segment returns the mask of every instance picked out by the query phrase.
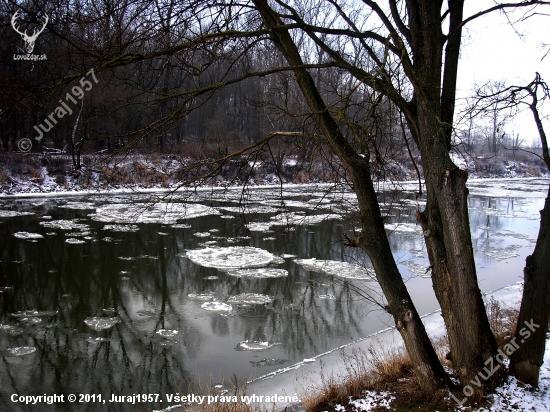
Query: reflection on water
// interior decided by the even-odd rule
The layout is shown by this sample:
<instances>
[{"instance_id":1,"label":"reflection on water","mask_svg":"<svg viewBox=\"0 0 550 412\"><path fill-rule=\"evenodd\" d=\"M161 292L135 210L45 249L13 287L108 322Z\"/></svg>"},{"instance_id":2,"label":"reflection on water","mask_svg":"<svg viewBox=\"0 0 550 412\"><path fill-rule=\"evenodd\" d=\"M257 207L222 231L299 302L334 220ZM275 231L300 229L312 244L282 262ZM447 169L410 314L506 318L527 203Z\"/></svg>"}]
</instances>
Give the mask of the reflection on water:
<instances>
[{"instance_id":1,"label":"reflection on water","mask_svg":"<svg viewBox=\"0 0 550 412\"><path fill-rule=\"evenodd\" d=\"M0 339L1 367L0 410L28 410L8 400L13 392L24 395L85 393L109 396L137 393L186 393L197 380L219 382L236 373L239 379L250 379L344 344L391 324L388 317L363 296L379 297L377 285L372 280L367 258L358 250L343 247L342 232L350 234L356 229L354 197L347 193L323 195L312 188L286 191L283 201L276 196L279 191L257 190L248 194L249 203L241 204L241 191L207 195L173 195L170 203L149 204L145 197L122 195L0 201ZM544 199L492 198L485 194L470 197L472 234L482 289L486 291L520 280L525 256L532 250L538 227L538 212ZM411 200L398 201L393 191L382 193L387 204L384 210L391 245L420 313L436 309L422 235L413 218L417 205ZM40 410L136 410L130 404L43 405ZM148 407L167 407L165 403L149 403Z\"/></svg>"}]
</instances>

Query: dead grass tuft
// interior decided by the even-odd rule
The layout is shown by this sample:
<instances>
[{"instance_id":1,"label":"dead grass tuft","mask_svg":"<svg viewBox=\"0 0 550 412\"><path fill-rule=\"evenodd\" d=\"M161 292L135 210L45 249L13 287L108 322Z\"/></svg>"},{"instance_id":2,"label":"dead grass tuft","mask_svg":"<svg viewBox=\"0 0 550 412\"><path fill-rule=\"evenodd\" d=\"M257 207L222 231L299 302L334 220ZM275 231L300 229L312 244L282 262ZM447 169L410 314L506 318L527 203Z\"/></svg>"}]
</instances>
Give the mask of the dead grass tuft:
<instances>
[{"instance_id":1,"label":"dead grass tuft","mask_svg":"<svg viewBox=\"0 0 550 412\"><path fill-rule=\"evenodd\" d=\"M377 349L370 347L367 352L356 350L344 357L346 364L346 371L347 375L345 381L334 377L322 376L322 387L303 396L303 404L306 410L314 412L334 409L336 405L342 405L345 409L350 411L355 409L350 404L351 400L365 397L366 391L388 392L395 398L392 403L393 410L412 410L412 405L423 405L428 409L413 409L431 411L436 409L445 410L444 393L424 394L413 375L412 363L403 348Z\"/></svg>"},{"instance_id":2,"label":"dead grass tuft","mask_svg":"<svg viewBox=\"0 0 550 412\"><path fill-rule=\"evenodd\" d=\"M486 305L487 307L489 322L498 346L502 347L512 339L515 334L516 327L516 323L519 313L519 308L503 307L500 302L491 297Z\"/></svg>"},{"instance_id":3,"label":"dead grass tuft","mask_svg":"<svg viewBox=\"0 0 550 412\"><path fill-rule=\"evenodd\" d=\"M322 383L320 388L310 388L302 398L305 409L312 412L332 410L338 405L342 405L348 412L358 409L349 403L353 400L372 396L366 391L386 392L391 394L395 399L390 403L393 411L453 411L455 405L446 399L447 391L430 394L423 393L414 376L412 364L408 356L403 348L377 349L370 347L367 352L356 350L344 356L346 367L346 378L322 375ZM519 309L504 306L492 297L486 304L490 324L499 348L509 342L514 335ZM448 370L452 370L452 362L447 359L446 355L449 350L448 340L444 336L434 343L434 347L442 363ZM382 407L373 410L388 410ZM486 404L486 399L479 404ZM495 385L499 382L497 378Z\"/></svg>"}]
</instances>

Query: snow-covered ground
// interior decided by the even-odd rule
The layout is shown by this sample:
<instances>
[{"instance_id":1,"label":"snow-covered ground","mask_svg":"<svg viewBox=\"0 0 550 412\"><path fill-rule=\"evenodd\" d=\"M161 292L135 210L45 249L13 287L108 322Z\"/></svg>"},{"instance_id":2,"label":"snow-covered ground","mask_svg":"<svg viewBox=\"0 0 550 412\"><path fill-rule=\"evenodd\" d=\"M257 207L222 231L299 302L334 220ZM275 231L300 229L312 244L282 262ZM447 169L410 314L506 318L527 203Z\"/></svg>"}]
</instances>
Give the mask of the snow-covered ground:
<instances>
[{"instance_id":1,"label":"snow-covered ground","mask_svg":"<svg viewBox=\"0 0 550 412\"><path fill-rule=\"evenodd\" d=\"M310 392L320 388L323 377L332 377L338 379L345 379L346 369L344 358L346 354L358 350L366 351L370 347L383 347L388 348L402 345L399 335L395 328L390 327L360 340L314 357L256 379L248 385L248 394L276 395L293 395L304 396L304 389ZM540 377L540 388L535 391L530 391L522 387L515 378L509 377L506 383L496 389L490 409L484 408L474 409L475 412L499 411L545 411L550 410L550 339L546 346L546 351ZM367 391L364 398L353 400L352 404L357 411L372 411L378 408L387 408L391 410L392 393ZM487 299L493 298L505 307L518 307L522 296L522 284L518 283L498 290L486 295ZM446 333L440 311L423 316L423 321L431 338L437 340ZM462 407L456 406L455 411L461 411L471 410L466 402ZM289 405L281 403L276 405L276 409L280 410ZM334 411L344 411L343 406L338 405ZM269 410L272 405L257 405Z\"/></svg>"},{"instance_id":2,"label":"snow-covered ground","mask_svg":"<svg viewBox=\"0 0 550 412\"><path fill-rule=\"evenodd\" d=\"M134 153L116 157L86 156L80 173L74 173L70 157L66 155L53 157L31 154L0 157L0 196L20 194L58 193L112 192L121 190L132 191L177 189L184 178L194 182L194 175L181 175L178 170L183 166L188 166L192 160L188 158L177 158L173 156L145 155ZM332 173L332 167L320 161L312 163L288 156L278 174L273 173L271 163L258 161L248 165L248 169L242 167L237 159L216 176L202 183L214 187L230 187L244 185L259 186L278 184L282 178L282 183L326 183L342 179ZM475 158L453 154L452 158L458 166L468 171L471 179L484 178L519 178L548 176L547 170L533 162L523 162L494 158L486 159L482 157ZM373 174L373 177L395 182L402 182L413 178L416 174L411 165L393 161L387 164L382 172ZM199 175L209 175L204 170Z\"/></svg>"}]
</instances>

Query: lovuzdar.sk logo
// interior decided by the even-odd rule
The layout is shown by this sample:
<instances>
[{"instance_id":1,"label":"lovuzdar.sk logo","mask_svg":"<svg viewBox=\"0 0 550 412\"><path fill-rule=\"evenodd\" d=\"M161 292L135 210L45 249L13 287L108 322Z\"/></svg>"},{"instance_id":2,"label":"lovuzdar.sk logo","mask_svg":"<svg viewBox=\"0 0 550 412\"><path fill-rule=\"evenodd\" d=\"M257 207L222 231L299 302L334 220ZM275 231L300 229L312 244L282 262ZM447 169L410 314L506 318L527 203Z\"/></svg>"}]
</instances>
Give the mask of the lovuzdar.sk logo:
<instances>
[{"instance_id":1,"label":"lovuzdar.sk logo","mask_svg":"<svg viewBox=\"0 0 550 412\"><path fill-rule=\"evenodd\" d=\"M41 27L35 27L30 35L27 32L29 29L22 31L19 25L20 16L19 12L15 12L11 20L11 24L13 28L22 38L25 43L26 54L14 54L14 60L30 60L34 61L41 60L46 60L47 58L45 54L39 55L33 54L35 43L38 37L44 30L49 20L48 14L44 14L42 20Z\"/></svg>"}]
</instances>

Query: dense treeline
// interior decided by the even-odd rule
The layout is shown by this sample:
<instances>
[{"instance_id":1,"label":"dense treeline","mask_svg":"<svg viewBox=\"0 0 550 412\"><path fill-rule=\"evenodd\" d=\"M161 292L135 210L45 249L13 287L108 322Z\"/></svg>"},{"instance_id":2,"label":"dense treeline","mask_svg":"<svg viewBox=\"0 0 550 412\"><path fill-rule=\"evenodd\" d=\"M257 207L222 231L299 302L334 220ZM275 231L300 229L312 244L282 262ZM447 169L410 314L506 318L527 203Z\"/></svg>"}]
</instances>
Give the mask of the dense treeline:
<instances>
[{"instance_id":1,"label":"dense treeline","mask_svg":"<svg viewBox=\"0 0 550 412\"><path fill-rule=\"evenodd\" d=\"M175 52L146 59L139 57L188 43L198 32L212 30L220 22L197 21L197 10L189 10L173 1L156 2L135 0L101 2L83 1L33 2L3 2L0 9L3 45L0 74L0 121L3 126L1 144L4 151L16 150L19 139L32 138L34 151L53 149L77 152L115 151L132 146L139 149L193 154L226 151L241 144L255 142L278 130L290 130L314 137L318 132L292 75L280 68L284 63L271 45L256 46L250 39L221 40L208 47L190 46ZM374 144L377 148L391 151L402 147L404 131L399 125L398 113L387 100L354 82L352 77L336 67L312 71L318 86L336 114L341 112L342 126L361 145ZM49 18L46 29L38 36L33 54L46 55L47 60L34 62L14 59L14 55L24 53L24 41L11 25L11 19L18 10L21 17L18 26L30 34L46 14ZM321 67L327 59L322 51L311 49L311 60ZM54 113L64 102L71 112L60 119ZM120 65L121 56L136 62ZM384 162L380 152L377 161ZM372 135L364 136L366 129ZM357 133L359 123L362 131Z\"/></svg>"}]
</instances>

